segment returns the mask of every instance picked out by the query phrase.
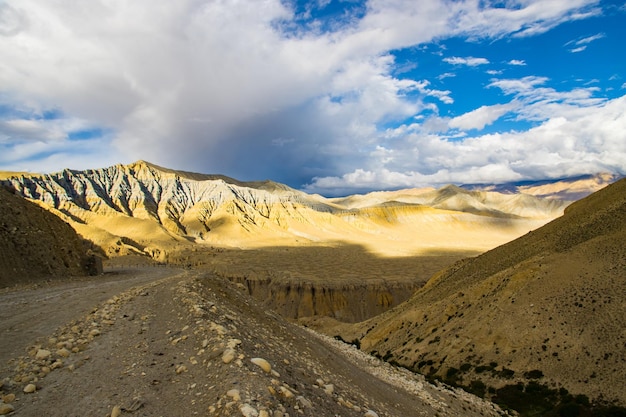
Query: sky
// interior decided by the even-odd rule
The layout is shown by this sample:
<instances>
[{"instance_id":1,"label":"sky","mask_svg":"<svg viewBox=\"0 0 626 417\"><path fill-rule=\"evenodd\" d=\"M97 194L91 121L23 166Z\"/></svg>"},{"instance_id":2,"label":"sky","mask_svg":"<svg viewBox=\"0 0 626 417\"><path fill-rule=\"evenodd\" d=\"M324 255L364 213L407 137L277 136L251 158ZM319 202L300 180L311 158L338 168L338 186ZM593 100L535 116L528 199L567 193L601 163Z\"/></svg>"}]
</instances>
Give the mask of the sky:
<instances>
[{"instance_id":1,"label":"sky","mask_svg":"<svg viewBox=\"0 0 626 417\"><path fill-rule=\"evenodd\" d=\"M626 0L173 0L0 0L0 170L41 172L96 168L143 159L169 168L231 176L240 180L274 180L305 191L331 196L379 190L472 183L494 183L562 178L600 172L626 174Z\"/></svg>"}]
</instances>

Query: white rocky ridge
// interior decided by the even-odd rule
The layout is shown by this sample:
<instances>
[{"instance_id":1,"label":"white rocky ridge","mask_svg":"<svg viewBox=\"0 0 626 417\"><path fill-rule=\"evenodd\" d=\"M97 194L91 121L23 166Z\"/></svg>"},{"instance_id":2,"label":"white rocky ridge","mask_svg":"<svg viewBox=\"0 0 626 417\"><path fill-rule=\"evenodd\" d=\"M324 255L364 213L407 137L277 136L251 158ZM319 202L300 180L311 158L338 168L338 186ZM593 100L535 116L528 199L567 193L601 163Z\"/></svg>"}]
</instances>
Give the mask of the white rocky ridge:
<instances>
[{"instance_id":1,"label":"white rocky ridge","mask_svg":"<svg viewBox=\"0 0 626 417\"><path fill-rule=\"evenodd\" d=\"M475 242L488 229L498 228L494 241L475 249L483 250L511 239L560 215L569 202L543 199L528 195L466 190L452 185L438 190L405 190L328 199L318 195L311 195L271 181L241 182L224 176L197 174L167 169L142 161L127 165L117 165L103 169L79 171L67 170L55 174L14 176L4 181L24 197L38 202L66 220L81 234L99 244L110 254L119 250L121 244L157 257L167 250L167 245L182 244L192 241L241 246L256 240L258 244L347 241L386 247L413 248L416 236L422 236L421 245L447 247L451 245L466 248L466 241ZM458 224L470 225L472 236L458 235ZM454 240L447 238L451 233L457 235ZM506 236L497 236L503 229Z\"/></svg>"}]
</instances>

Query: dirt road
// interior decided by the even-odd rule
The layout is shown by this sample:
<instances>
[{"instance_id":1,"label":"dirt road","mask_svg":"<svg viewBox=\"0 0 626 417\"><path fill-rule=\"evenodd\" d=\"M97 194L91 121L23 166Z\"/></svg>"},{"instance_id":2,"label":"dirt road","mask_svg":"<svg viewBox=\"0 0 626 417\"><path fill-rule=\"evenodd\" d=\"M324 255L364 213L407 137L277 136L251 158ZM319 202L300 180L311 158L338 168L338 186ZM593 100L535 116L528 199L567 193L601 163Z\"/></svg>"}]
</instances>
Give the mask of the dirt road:
<instances>
[{"instance_id":1,"label":"dirt road","mask_svg":"<svg viewBox=\"0 0 626 417\"><path fill-rule=\"evenodd\" d=\"M492 405L463 392L428 385L422 377L394 368L337 341L329 340L288 322L248 296L246 291L236 285L205 272L151 268L107 276L102 280L69 283L0 295L4 340L14 339L3 350L3 357L11 356L7 366L2 367L2 392L7 412L16 416L193 416L293 417L298 416L408 417L415 416L494 416L500 414Z\"/></svg>"},{"instance_id":2,"label":"dirt road","mask_svg":"<svg viewBox=\"0 0 626 417\"><path fill-rule=\"evenodd\" d=\"M105 275L67 281L55 281L35 287L30 286L15 290L4 290L0 295L0 332L2 339L0 346L0 364L4 364L10 359L25 353L25 349L37 339L52 334L56 329L72 320L85 315L96 306L113 296L133 287L181 273L179 269L156 267L144 267L142 268L124 269L118 268L109 270Z\"/></svg>"}]
</instances>

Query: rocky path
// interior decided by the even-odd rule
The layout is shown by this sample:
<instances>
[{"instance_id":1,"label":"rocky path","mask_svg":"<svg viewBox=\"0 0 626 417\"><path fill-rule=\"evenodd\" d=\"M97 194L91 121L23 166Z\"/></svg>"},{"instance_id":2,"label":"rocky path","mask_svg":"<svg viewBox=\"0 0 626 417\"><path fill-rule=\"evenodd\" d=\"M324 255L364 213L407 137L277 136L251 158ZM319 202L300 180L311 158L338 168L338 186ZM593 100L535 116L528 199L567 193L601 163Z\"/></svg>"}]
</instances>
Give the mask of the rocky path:
<instances>
[{"instance_id":1,"label":"rocky path","mask_svg":"<svg viewBox=\"0 0 626 417\"><path fill-rule=\"evenodd\" d=\"M56 281L35 286L29 286L16 289L5 289L0 291L0 334L2 338L0 345L0 367L10 359L23 353L27 346L38 338L48 336L59 327L90 312L94 307L110 298L135 286L180 273L178 269L166 268L145 267L138 268L116 268L101 276L60 282Z\"/></svg>"},{"instance_id":2,"label":"rocky path","mask_svg":"<svg viewBox=\"0 0 626 417\"><path fill-rule=\"evenodd\" d=\"M42 331L58 326L47 334L27 340L27 346L2 369L3 412L18 416L194 416L292 417L297 416L353 416L382 417L499 415L498 409L465 393L429 385L420 377L397 370L334 340L328 340L305 329L287 322L273 312L265 310L236 285L208 274L194 271L171 271L148 282L140 280L133 285L93 304L86 311L67 306L68 319L63 324L47 323L47 317L36 317ZM101 293L98 285L81 289L82 295Z\"/></svg>"}]
</instances>

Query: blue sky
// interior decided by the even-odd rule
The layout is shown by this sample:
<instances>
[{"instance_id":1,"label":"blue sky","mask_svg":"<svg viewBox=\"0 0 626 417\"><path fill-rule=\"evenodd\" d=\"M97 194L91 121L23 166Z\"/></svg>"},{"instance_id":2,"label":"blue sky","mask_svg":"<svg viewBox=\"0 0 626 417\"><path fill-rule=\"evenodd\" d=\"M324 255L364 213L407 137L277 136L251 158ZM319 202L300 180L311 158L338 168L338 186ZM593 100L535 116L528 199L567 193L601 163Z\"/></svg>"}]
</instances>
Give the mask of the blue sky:
<instances>
[{"instance_id":1,"label":"blue sky","mask_svg":"<svg viewBox=\"0 0 626 417\"><path fill-rule=\"evenodd\" d=\"M622 0L465 0L311 0L184 0L167 2L111 0L0 0L0 169L48 172L65 168L86 169L143 159L171 168L228 175L243 180L272 179L306 191L329 195L454 183L489 183L565 177L598 172L626 173L626 60L622 45L626 35L626 2Z\"/></svg>"}]
</instances>

